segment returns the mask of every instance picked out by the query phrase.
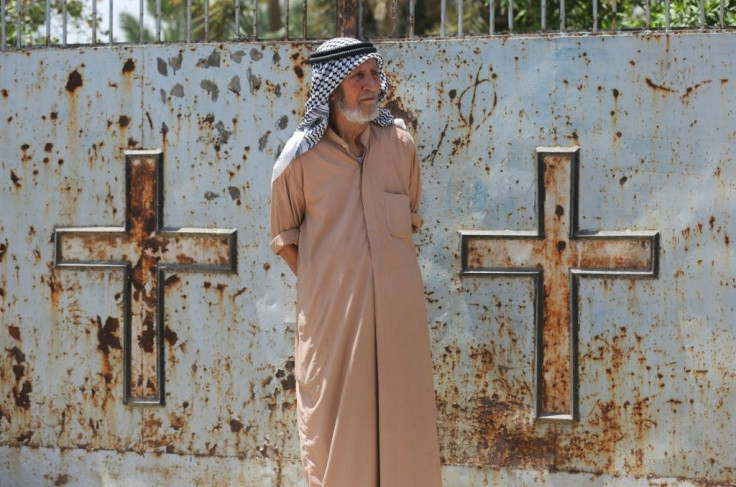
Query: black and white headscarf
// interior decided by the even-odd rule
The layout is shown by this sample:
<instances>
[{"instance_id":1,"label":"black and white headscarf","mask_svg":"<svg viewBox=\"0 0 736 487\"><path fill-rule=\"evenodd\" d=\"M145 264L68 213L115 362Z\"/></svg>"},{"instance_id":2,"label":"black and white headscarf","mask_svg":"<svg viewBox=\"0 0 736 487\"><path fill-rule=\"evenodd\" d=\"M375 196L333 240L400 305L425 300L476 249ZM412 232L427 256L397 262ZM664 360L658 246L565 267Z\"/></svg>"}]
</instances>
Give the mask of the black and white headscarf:
<instances>
[{"instance_id":1,"label":"black and white headscarf","mask_svg":"<svg viewBox=\"0 0 736 487\"><path fill-rule=\"evenodd\" d=\"M385 98L388 87L386 77L383 71L383 61L373 44L350 38L335 38L322 43L308 59L312 65L312 79L309 97L305 109L305 114L294 133L287 142L273 168L272 183L288 166L290 162L316 145L324 135L329 123L329 96L336 89L349 73L368 59L376 59L380 74L380 85L379 102ZM372 121L382 126L394 124L394 119L388 110L379 107L379 116Z\"/></svg>"}]
</instances>

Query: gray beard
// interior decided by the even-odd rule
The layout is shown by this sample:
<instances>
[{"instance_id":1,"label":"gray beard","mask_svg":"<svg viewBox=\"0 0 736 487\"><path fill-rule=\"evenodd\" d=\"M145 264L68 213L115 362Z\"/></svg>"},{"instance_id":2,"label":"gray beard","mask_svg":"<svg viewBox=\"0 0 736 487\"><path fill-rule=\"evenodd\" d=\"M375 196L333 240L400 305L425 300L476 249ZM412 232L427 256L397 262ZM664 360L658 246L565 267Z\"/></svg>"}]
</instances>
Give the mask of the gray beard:
<instances>
[{"instance_id":1,"label":"gray beard","mask_svg":"<svg viewBox=\"0 0 736 487\"><path fill-rule=\"evenodd\" d=\"M349 122L362 124L371 122L379 116L379 108L377 104L374 107L369 113L365 113L358 108L354 108L345 106L344 99L338 99L336 105L336 109L340 111L341 113Z\"/></svg>"}]
</instances>

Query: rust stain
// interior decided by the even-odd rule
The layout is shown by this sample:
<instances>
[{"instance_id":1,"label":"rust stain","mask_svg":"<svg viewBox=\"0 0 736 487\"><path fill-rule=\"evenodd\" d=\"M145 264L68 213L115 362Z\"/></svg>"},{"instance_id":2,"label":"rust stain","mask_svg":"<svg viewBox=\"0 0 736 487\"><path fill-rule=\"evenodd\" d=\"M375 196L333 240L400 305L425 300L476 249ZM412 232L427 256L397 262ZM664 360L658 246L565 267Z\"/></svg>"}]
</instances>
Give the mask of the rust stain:
<instances>
[{"instance_id":1,"label":"rust stain","mask_svg":"<svg viewBox=\"0 0 736 487\"><path fill-rule=\"evenodd\" d=\"M172 274L165 279L164 283L164 287L174 286L180 284L181 280L179 276L176 274Z\"/></svg>"},{"instance_id":2,"label":"rust stain","mask_svg":"<svg viewBox=\"0 0 736 487\"><path fill-rule=\"evenodd\" d=\"M681 97L681 98L683 102L687 102L690 95L694 93L699 88L704 85L710 84L712 82L709 80L707 80L696 84L692 86L687 87L686 91Z\"/></svg>"},{"instance_id":3,"label":"rust stain","mask_svg":"<svg viewBox=\"0 0 736 487\"><path fill-rule=\"evenodd\" d=\"M118 336L120 327L119 320L113 317L108 317L103 325L100 317L98 315L94 322L97 326L98 330L97 334L98 340L98 349L106 355L109 354L111 349L122 350L122 345Z\"/></svg>"},{"instance_id":4,"label":"rust stain","mask_svg":"<svg viewBox=\"0 0 736 487\"><path fill-rule=\"evenodd\" d=\"M26 431L26 432L21 434L16 437L16 441L20 444L29 444L34 432L30 431Z\"/></svg>"},{"instance_id":5,"label":"rust stain","mask_svg":"<svg viewBox=\"0 0 736 487\"><path fill-rule=\"evenodd\" d=\"M21 341L21 337L20 328L16 326L12 325L10 325L8 329L10 336L16 340Z\"/></svg>"},{"instance_id":6,"label":"rust stain","mask_svg":"<svg viewBox=\"0 0 736 487\"><path fill-rule=\"evenodd\" d=\"M70 93L74 93L76 89L82 86L83 82L82 77L78 70L74 70L73 72L69 74L68 80L66 86L66 90L70 92Z\"/></svg>"},{"instance_id":7,"label":"rust stain","mask_svg":"<svg viewBox=\"0 0 736 487\"><path fill-rule=\"evenodd\" d=\"M173 331L170 327L166 326L165 325L164 332L164 338L167 343L172 347L175 346L178 340L178 336L176 332Z\"/></svg>"},{"instance_id":8,"label":"rust stain","mask_svg":"<svg viewBox=\"0 0 736 487\"><path fill-rule=\"evenodd\" d=\"M185 254L180 254L176 256L176 259L177 263L184 264L194 264L196 260L192 257Z\"/></svg>"},{"instance_id":9,"label":"rust stain","mask_svg":"<svg viewBox=\"0 0 736 487\"><path fill-rule=\"evenodd\" d=\"M536 429L528 385L511 383L501 369L502 359L495 354L493 348L481 345L467 350L472 373L462 376L459 382L455 374L459 368L466 369L467 365L464 358L466 351L455 345L447 345L441 359L443 366L438 372L440 384L448 389L438 394L439 427L443 463L485 467L495 465L522 468L549 469L554 467L555 437L543 429ZM495 393L497 387L509 395L503 399ZM499 317L497 322L503 323L503 318Z\"/></svg>"},{"instance_id":10,"label":"rust stain","mask_svg":"<svg viewBox=\"0 0 736 487\"><path fill-rule=\"evenodd\" d=\"M293 373L294 369L295 363L293 359L289 359L284 366L286 370L280 369L276 371L275 377L279 379L282 387L282 390L287 391L295 390L296 386L295 377Z\"/></svg>"},{"instance_id":11,"label":"rust stain","mask_svg":"<svg viewBox=\"0 0 736 487\"><path fill-rule=\"evenodd\" d=\"M153 354L156 336L156 325L153 312L147 309L142 319L141 329L139 333L137 341L140 348L145 354Z\"/></svg>"},{"instance_id":12,"label":"rust stain","mask_svg":"<svg viewBox=\"0 0 736 487\"><path fill-rule=\"evenodd\" d=\"M20 183L21 179L11 168L10 173L10 177L13 184L16 188L21 188L22 186Z\"/></svg>"},{"instance_id":13,"label":"rust stain","mask_svg":"<svg viewBox=\"0 0 736 487\"><path fill-rule=\"evenodd\" d=\"M395 118L400 118L404 120L412 129L412 131L416 132L418 124L418 120L416 116L412 113L406 110L403 105L401 98L392 98L386 102L385 106L391 113Z\"/></svg>"},{"instance_id":14,"label":"rust stain","mask_svg":"<svg viewBox=\"0 0 736 487\"><path fill-rule=\"evenodd\" d=\"M482 397L475 401L470 413L471 422L478 428L475 432L478 443L478 461L480 465L488 463L522 469L543 469L552 467L554 463L555 442L553 437L546 437L535 432L525 417L528 413L529 409L519 404L497 401Z\"/></svg>"},{"instance_id":15,"label":"rust stain","mask_svg":"<svg viewBox=\"0 0 736 487\"><path fill-rule=\"evenodd\" d=\"M677 91L673 89L665 86L654 83L649 77L645 78L646 84L651 88L656 91L671 92L675 92Z\"/></svg>"},{"instance_id":16,"label":"rust stain","mask_svg":"<svg viewBox=\"0 0 736 487\"><path fill-rule=\"evenodd\" d=\"M230 424L230 428L232 433L238 433L243 429L244 425L241 421L234 419L232 419L229 424Z\"/></svg>"},{"instance_id":17,"label":"rust stain","mask_svg":"<svg viewBox=\"0 0 736 487\"><path fill-rule=\"evenodd\" d=\"M67 485L70 481L71 480L69 475L67 474L59 474L54 481L54 486L58 486L56 487Z\"/></svg>"},{"instance_id":18,"label":"rust stain","mask_svg":"<svg viewBox=\"0 0 736 487\"><path fill-rule=\"evenodd\" d=\"M11 348L13 349L8 350L9 354L16 363L17 364L21 364L25 363L26 357L24 353L19 349L16 347Z\"/></svg>"},{"instance_id":19,"label":"rust stain","mask_svg":"<svg viewBox=\"0 0 736 487\"><path fill-rule=\"evenodd\" d=\"M122 69L122 73L125 74L129 73L135 70L135 64L134 60L129 58L124 64Z\"/></svg>"},{"instance_id":20,"label":"rust stain","mask_svg":"<svg viewBox=\"0 0 736 487\"><path fill-rule=\"evenodd\" d=\"M30 410L31 403L30 400L30 395L33 389L30 381L26 380L20 387L16 385L13 390L13 394L16 406L27 411Z\"/></svg>"}]
</instances>

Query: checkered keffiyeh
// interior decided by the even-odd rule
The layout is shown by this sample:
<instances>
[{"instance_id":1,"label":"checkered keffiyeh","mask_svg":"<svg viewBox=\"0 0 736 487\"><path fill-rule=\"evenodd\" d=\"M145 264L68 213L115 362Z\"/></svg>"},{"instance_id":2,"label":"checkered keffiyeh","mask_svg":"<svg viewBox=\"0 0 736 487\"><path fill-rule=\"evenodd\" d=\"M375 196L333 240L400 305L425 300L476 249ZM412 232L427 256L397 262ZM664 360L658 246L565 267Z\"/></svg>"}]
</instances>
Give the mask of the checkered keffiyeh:
<instances>
[{"instance_id":1,"label":"checkered keffiyeh","mask_svg":"<svg viewBox=\"0 0 736 487\"><path fill-rule=\"evenodd\" d=\"M287 168L290 162L316 145L324 135L329 122L329 97L350 72L368 59L376 59L380 74L380 87L379 102L385 98L388 86L383 69L383 61L372 44L349 38L336 38L325 42L309 57L312 64L312 79L309 97L305 109L305 114L279 156L273 169L272 182ZM384 127L394 123L393 117L388 110L379 107L379 115L373 122Z\"/></svg>"}]
</instances>

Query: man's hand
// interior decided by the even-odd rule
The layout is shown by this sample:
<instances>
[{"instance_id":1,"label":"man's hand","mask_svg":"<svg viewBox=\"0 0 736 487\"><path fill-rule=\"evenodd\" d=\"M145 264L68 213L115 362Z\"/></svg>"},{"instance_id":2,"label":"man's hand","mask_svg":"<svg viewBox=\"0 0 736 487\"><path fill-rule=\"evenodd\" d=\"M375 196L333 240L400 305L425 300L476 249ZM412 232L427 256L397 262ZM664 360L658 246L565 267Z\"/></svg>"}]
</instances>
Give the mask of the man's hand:
<instances>
[{"instance_id":1,"label":"man's hand","mask_svg":"<svg viewBox=\"0 0 736 487\"><path fill-rule=\"evenodd\" d=\"M289 244L284 246L281 250L278 255L285 260L285 261L289 266L294 274L298 275L297 271L298 269L298 247L293 244Z\"/></svg>"}]
</instances>

